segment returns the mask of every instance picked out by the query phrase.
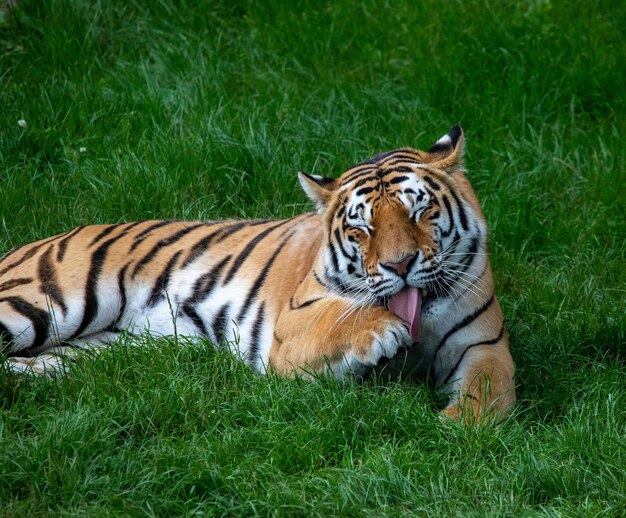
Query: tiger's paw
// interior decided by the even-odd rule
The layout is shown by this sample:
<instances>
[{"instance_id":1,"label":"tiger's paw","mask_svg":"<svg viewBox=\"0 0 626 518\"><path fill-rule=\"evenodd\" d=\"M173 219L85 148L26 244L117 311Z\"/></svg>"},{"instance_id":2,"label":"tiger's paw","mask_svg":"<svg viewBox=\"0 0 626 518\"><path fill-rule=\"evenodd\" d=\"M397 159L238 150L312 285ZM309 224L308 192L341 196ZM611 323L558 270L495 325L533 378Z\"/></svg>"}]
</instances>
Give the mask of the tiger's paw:
<instances>
[{"instance_id":1,"label":"tiger's paw","mask_svg":"<svg viewBox=\"0 0 626 518\"><path fill-rule=\"evenodd\" d=\"M400 350L410 348L413 344L407 323L390 313L384 312L388 314L373 322L372 328L362 330L358 333L353 342L353 350L354 358L358 363L367 368L375 367L383 362L392 359Z\"/></svg>"},{"instance_id":2,"label":"tiger's paw","mask_svg":"<svg viewBox=\"0 0 626 518\"><path fill-rule=\"evenodd\" d=\"M47 375L51 376L58 373L64 373L66 366L63 358L57 355L45 353L32 358L28 357L10 357L5 360L7 369L16 374Z\"/></svg>"},{"instance_id":3,"label":"tiger's paw","mask_svg":"<svg viewBox=\"0 0 626 518\"><path fill-rule=\"evenodd\" d=\"M459 424L471 427L482 427L497 424L497 415L493 408L486 408L476 402L478 401L468 398L462 403L448 406L441 410L439 416L441 421L444 425Z\"/></svg>"}]
</instances>

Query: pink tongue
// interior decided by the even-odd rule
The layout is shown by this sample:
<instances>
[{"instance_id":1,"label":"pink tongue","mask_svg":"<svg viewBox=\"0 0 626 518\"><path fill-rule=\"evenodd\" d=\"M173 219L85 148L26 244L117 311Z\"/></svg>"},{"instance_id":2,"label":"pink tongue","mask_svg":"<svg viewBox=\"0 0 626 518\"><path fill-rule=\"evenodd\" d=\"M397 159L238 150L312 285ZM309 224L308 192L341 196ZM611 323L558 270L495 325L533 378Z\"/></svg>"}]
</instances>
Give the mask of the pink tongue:
<instances>
[{"instance_id":1,"label":"pink tongue","mask_svg":"<svg viewBox=\"0 0 626 518\"><path fill-rule=\"evenodd\" d=\"M421 295L418 288L408 286L389 298L388 305L389 310L410 324L410 334L413 340L417 342L421 341L422 335L420 314L421 310Z\"/></svg>"}]
</instances>

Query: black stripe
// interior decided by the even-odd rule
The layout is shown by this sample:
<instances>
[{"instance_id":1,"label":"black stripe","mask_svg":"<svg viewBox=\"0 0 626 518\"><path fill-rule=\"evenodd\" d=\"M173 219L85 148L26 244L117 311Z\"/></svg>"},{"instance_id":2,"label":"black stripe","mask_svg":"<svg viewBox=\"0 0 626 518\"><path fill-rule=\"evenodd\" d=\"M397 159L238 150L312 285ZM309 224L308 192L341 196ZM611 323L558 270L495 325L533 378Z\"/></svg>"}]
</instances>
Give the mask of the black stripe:
<instances>
[{"instance_id":1,"label":"black stripe","mask_svg":"<svg viewBox=\"0 0 626 518\"><path fill-rule=\"evenodd\" d=\"M382 161L395 154L395 150L391 150L393 151L382 152L377 154L373 157L356 165L373 164L377 164Z\"/></svg>"},{"instance_id":2,"label":"black stripe","mask_svg":"<svg viewBox=\"0 0 626 518\"><path fill-rule=\"evenodd\" d=\"M63 315L66 315L67 311L67 307L63 298L62 292L58 284L57 279L56 272L50 258L53 246L52 244L40 257L38 265L38 274L41 284L40 289L42 293L53 301L61 308Z\"/></svg>"},{"instance_id":3,"label":"black stripe","mask_svg":"<svg viewBox=\"0 0 626 518\"><path fill-rule=\"evenodd\" d=\"M3 298L0 298L0 302L6 301L14 310L29 319L31 322L35 335L33 342L29 348L35 348L43 345L47 338L49 324L50 320L48 312L38 308L28 302L22 298L18 297L7 297Z\"/></svg>"},{"instance_id":4,"label":"black stripe","mask_svg":"<svg viewBox=\"0 0 626 518\"><path fill-rule=\"evenodd\" d=\"M419 273L421 274L425 274L429 273L433 271L439 270L440 266L438 264L427 268L424 268L420 269ZM408 270L410 270L410 266L409 265ZM411 263L414 264L414 263L415 262Z\"/></svg>"},{"instance_id":5,"label":"black stripe","mask_svg":"<svg viewBox=\"0 0 626 518\"><path fill-rule=\"evenodd\" d=\"M203 254L215 239L217 244L222 241L227 237L238 230L246 226L256 226L264 224L268 222L267 220L256 220L258 221L248 222L245 221L233 223L226 227L224 223L220 223L220 227L218 229L204 237L194 244L182 265L182 269L187 266Z\"/></svg>"},{"instance_id":6,"label":"black stripe","mask_svg":"<svg viewBox=\"0 0 626 518\"><path fill-rule=\"evenodd\" d=\"M376 167L370 166L359 167L359 168L349 173L345 178L341 179L341 183L344 185L363 175L368 175L376 172Z\"/></svg>"},{"instance_id":7,"label":"black stripe","mask_svg":"<svg viewBox=\"0 0 626 518\"><path fill-rule=\"evenodd\" d=\"M228 237L243 228L248 226L248 222L244 221L240 221L229 225L229 226L222 229L219 236L216 239L216 243L219 243L223 241Z\"/></svg>"},{"instance_id":8,"label":"black stripe","mask_svg":"<svg viewBox=\"0 0 626 518\"><path fill-rule=\"evenodd\" d=\"M331 240L329 240L327 248L329 250L331 258L332 265L334 269L334 271L338 273L339 271L339 265L336 251L334 246Z\"/></svg>"},{"instance_id":9,"label":"black stripe","mask_svg":"<svg viewBox=\"0 0 626 518\"><path fill-rule=\"evenodd\" d=\"M327 289L330 289L328 285L322 279L317 273L318 272L314 272L314 279L322 286Z\"/></svg>"},{"instance_id":10,"label":"black stripe","mask_svg":"<svg viewBox=\"0 0 626 518\"><path fill-rule=\"evenodd\" d=\"M369 193L375 190L375 187L362 187L356 191L356 194L357 196L361 196Z\"/></svg>"},{"instance_id":11,"label":"black stripe","mask_svg":"<svg viewBox=\"0 0 626 518\"><path fill-rule=\"evenodd\" d=\"M289 302L289 306L291 310L297 310L302 309L324 299L321 297L308 300L297 306L294 305L294 301L293 297L292 297Z\"/></svg>"},{"instance_id":12,"label":"black stripe","mask_svg":"<svg viewBox=\"0 0 626 518\"><path fill-rule=\"evenodd\" d=\"M375 181L379 178L374 174L372 174L358 180L352 187L352 189L356 189L361 186L369 182Z\"/></svg>"},{"instance_id":13,"label":"black stripe","mask_svg":"<svg viewBox=\"0 0 626 518\"><path fill-rule=\"evenodd\" d=\"M345 284L340 276L333 275L331 272L325 271L325 277L330 282L330 286L326 285L327 289L335 291L344 294L355 290L350 288Z\"/></svg>"},{"instance_id":14,"label":"black stripe","mask_svg":"<svg viewBox=\"0 0 626 518\"><path fill-rule=\"evenodd\" d=\"M468 230L468 223L466 214L463 206L461 201L457 195L453 190L449 190L454 199L457 204L458 209L458 213L462 228L466 231Z\"/></svg>"},{"instance_id":15,"label":"black stripe","mask_svg":"<svg viewBox=\"0 0 626 518\"><path fill-rule=\"evenodd\" d=\"M405 176L398 176L386 182L386 183L391 185L403 182L409 180L409 177Z\"/></svg>"},{"instance_id":16,"label":"black stripe","mask_svg":"<svg viewBox=\"0 0 626 518\"><path fill-rule=\"evenodd\" d=\"M136 264L131 277L134 279L139 272L154 259L161 250L172 245L180 240L185 236L196 229L204 225L203 223L198 223L182 229L167 237L161 239L153 246L151 250L140 259Z\"/></svg>"},{"instance_id":17,"label":"black stripe","mask_svg":"<svg viewBox=\"0 0 626 518\"><path fill-rule=\"evenodd\" d=\"M481 273L476 277L468 287L462 287L467 291L468 291L472 289L477 283L483 281L483 277L489 265L489 261L485 260ZM449 285L451 281L446 280L444 276L444 279L448 285ZM457 280L461 277L459 276L452 280ZM464 268L466 269L464 271L468 269L469 265L468 266Z\"/></svg>"},{"instance_id":18,"label":"black stripe","mask_svg":"<svg viewBox=\"0 0 626 518\"><path fill-rule=\"evenodd\" d=\"M270 258L266 263L263 269L258 276L250 289L243 305L236 320L238 323L242 322L258 294L265 281L269 271L281 251L291 238L294 232L288 234L276 249Z\"/></svg>"},{"instance_id":19,"label":"black stripe","mask_svg":"<svg viewBox=\"0 0 626 518\"><path fill-rule=\"evenodd\" d=\"M443 195L442 198L444 204L447 211L448 211L449 221L449 227L447 231L443 232L442 233L442 237L448 237L451 233L454 227L454 215L448 197L445 195Z\"/></svg>"},{"instance_id":20,"label":"black stripe","mask_svg":"<svg viewBox=\"0 0 626 518\"><path fill-rule=\"evenodd\" d=\"M184 302L187 304L195 304L206 299L217 283L221 275L223 270L231 259L233 255L228 255L221 260L220 262L216 263L210 271L205 273L196 279L192 292L192 295Z\"/></svg>"},{"instance_id":21,"label":"black stripe","mask_svg":"<svg viewBox=\"0 0 626 518\"><path fill-rule=\"evenodd\" d=\"M124 233L128 232L135 227L143 223L143 221L138 221L136 222L110 225L96 236L89 245L90 247L99 242L113 231L119 228L124 227Z\"/></svg>"},{"instance_id":22,"label":"black stripe","mask_svg":"<svg viewBox=\"0 0 626 518\"><path fill-rule=\"evenodd\" d=\"M209 334L204 322L198 314L195 308L191 304L185 303L182 308L184 313L191 319L193 323L198 329L203 336L208 336Z\"/></svg>"},{"instance_id":23,"label":"black stripe","mask_svg":"<svg viewBox=\"0 0 626 518\"><path fill-rule=\"evenodd\" d=\"M219 229L211 233L204 237L196 243L192 247L188 255L182 264L182 268L187 266L194 261L204 253L208 248L215 237L219 234L223 232L223 228L219 228Z\"/></svg>"},{"instance_id":24,"label":"black stripe","mask_svg":"<svg viewBox=\"0 0 626 518\"><path fill-rule=\"evenodd\" d=\"M414 162L420 160L417 156L410 154L404 149L399 150L395 150L378 154L374 157L366 162L365 163L375 162L376 163L382 163L386 166L395 162L403 162L410 161Z\"/></svg>"},{"instance_id":25,"label":"black stripe","mask_svg":"<svg viewBox=\"0 0 626 518\"><path fill-rule=\"evenodd\" d=\"M386 174L391 168L394 172L400 164L413 163L411 164L419 163L420 159L418 157L405 154L396 154L380 165L385 168L385 171L381 170L380 169L380 173Z\"/></svg>"},{"instance_id":26,"label":"black stripe","mask_svg":"<svg viewBox=\"0 0 626 518\"><path fill-rule=\"evenodd\" d=\"M148 236L151 232L161 227L175 223L177 221L171 220L164 220L153 224L149 226L134 236L135 240L131 247L130 246L130 251L132 251L140 245Z\"/></svg>"},{"instance_id":27,"label":"black stripe","mask_svg":"<svg viewBox=\"0 0 626 518\"><path fill-rule=\"evenodd\" d=\"M251 227L258 226L266 224L270 221L267 220L257 220L253 221L242 221L235 223L230 226L225 228L220 236L217 238L216 243L222 242L225 239L241 229Z\"/></svg>"},{"instance_id":28,"label":"black stripe","mask_svg":"<svg viewBox=\"0 0 626 518\"><path fill-rule=\"evenodd\" d=\"M93 253L85 289L84 306L84 312L82 320L79 326L70 339L77 337L81 334L97 315L98 307L97 289L98 281L103 266L110 246L126 235L127 231L124 231L102 243Z\"/></svg>"},{"instance_id":29,"label":"black stripe","mask_svg":"<svg viewBox=\"0 0 626 518\"><path fill-rule=\"evenodd\" d=\"M442 275L441 282L445 283L448 287L454 282L460 279L463 272L466 272L477 258L477 253L480 246L480 232L478 236L471 238L470 246L467 252L459 252L466 254L459 260L457 265L452 269L445 271ZM456 244L451 247L444 258L444 261L453 255L457 250L462 241L458 233L455 233L455 238ZM479 280L484 273L484 269L478 278Z\"/></svg>"},{"instance_id":30,"label":"black stripe","mask_svg":"<svg viewBox=\"0 0 626 518\"><path fill-rule=\"evenodd\" d=\"M456 252L461 242L462 242L461 237L457 230L454 234L453 238L451 240L451 244L446 255L447 256L451 254Z\"/></svg>"},{"instance_id":31,"label":"black stripe","mask_svg":"<svg viewBox=\"0 0 626 518\"><path fill-rule=\"evenodd\" d=\"M348 212L348 218L355 219L359 217L358 209L359 211L359 206L365 206L361 203L360 203L356 206L352 206Z\"/></svg>"},{"instance_id":32,"label":"black stripe","mask_svg":"<svg viewBox=\"0 0 626 518\"><path fill-rule=\"evenodd\" d=\"M154 284L152 291L147 303L148 307L154 306L161 298L166 298L164 293L171 277L172 271L175 265L182 253L181 249L172 256Z\"/></svg>"},{"instance_id":33,"label":"black stripe","mask_svg":"<svg viewBox=\"0 0 626 518\"><path fill-rule=\"evenodd\" d=\"M503 322L500 330L498 335L494 338L489 340L475 343L468 345L464 350L460 356L457 362L443 382L443 385L446 385L454 374L458 369L464 357L468 350L474 347L484 345L492 345L498 342L502 339L504 332L505 327Z\"/></svg>"},{"instance_id":34,"label":"black stripe","mask_svg":"<svg viewBox=\"0 0 626 518\"><path fill-rule=\"evenodd\" d=\"M317 215L316 213L307 213L304 215L297 216L288 220L288 222L291 224L283 228L276 239L279 239L283 237L288 233L292 231L294 227L298 225L303 222L296 221L301 218L305 220ZM271 249L271 244L270 247Z\"/></svg>"},{"instance_id":35,"label":"black stripe","mask_svg":"<svg viewBox=\"0 0 626 518\"><path fill-rule=\"evenodd\" d=\"M1 284L0 285L0 291L6 291L18 286L29 284L33 282L33 278L19 278L15 279L12 279Z\"/></svg>"},{"instance_id":36,"label":"black stripe","mask_svg":"<svg viewBox=\"0 0 626 518\"><path fill-rule=\"evenodd\" d=\"M53 238L51 238L34 246L27 251L22 257L4 268L0 272L0 276L4 275L8 271L34 256L36 252L46 244Z\"/></svg>"},{"instance_id":37,"label":"black stripe","mask_svg":"<svg viewBox=\"0 0 626 518\"><path fill-rule=\"evenodd\" d=\"M118 275L118 287L120 294L120 308L117 319L117 322L120 322L123 318L125 310L126 310L127 300L125 284L125 275L128 268L130 264L126 264L120 271Z\"/></svg>"},{"instance_id":38,"label":"black stripe","mask_svg":"<svg viewBox=\"0 0 626 518\"><path fill-rule=\"evenodd\" d=\"M430 199L430 203L434 206L440 207L440 203L439 201L432 190L427 187L424 187L424 189L428 195Z\"/></svg>"},{"instance_id":39,"label":"black stripe","mask_svg":"<svg viewBox=\"0 0 626 518\"><path fill-rule=\"evenodd\" d=\"M57 256L57 262L61 262L64 258L69 241L81 231L86 227L80 226L73 230L65 237L58 243Z\"/></svg>"},{"instance_id":40,"label":"black stripe","mask_svg":"<svg viewBox=\"0 0 626 518\"><path fill-rule=\"evenodd\" d=\"M213 333L215 337L215 341L218 346L223 342L227 328L228 322L228 317L230 310L230 304L224 304L220 309L213 319L211 326Z\"/></svg>"},{"instance_id":41,"label":"black stripe","mask_svg":"<svg viewBox=\"0 0 626 518\"><path fill-rule=\"evenodd\" d=\"M239 254L235 259L222 284L224 285L228 284L258 244L269 234L276 229L292 221L292 219L287 219L262 231L253 238Z\"/></svg>"},{"instance_id":42,"label":"black stripe","mask_svg":"<svg viewBox=\"0 0 626 518\"><path fill-rule=\"evenodd\" d=\"M8 258L23 250L23 249L32 245L36 245L36 249L40 248L46 244L61 238L68 233L64 233L59 235L53 236L40 241L36 242L27 243L14 249L9 251L0 258L0 264L4 263ZM18 264L24 260L28 258L25 253L25 256L13 264L14 265Z\"/></svg>"},{"instance_id":43,"label":"black stripe","mask_svg":"<svg viewBox=\"0 0 626 518\"><path fill-rule=\"evenodd\" d=\"M462 320L453 326L444 336L440 341L435 351L435 357L440 350L445 344L449 337L451 336L461 329L472 323L477 318L486 311L487 311L494 301L494 295L492 294L489 300L474 312L467 316Z\"/></svg>"},{"instance_id":44,"label":"black stripe","mask_svg":"<svg viewBox=\"0 0 626 518\"><path fill-rule=\"evenodd\" d=\"M428 149L428 153L430 153L434 154L448 151L452 150L452 146L451 143L447 144L443 143L436 143Z\"/></svg>"},{"instance_id":45,"label":"black stripe","mask_svg":"<svg viewBox=\"0 0 626 518\"><path fill-rule=\"evenodd\" d=\"M102 231L96 236L94 238L88 246L90 247L100 241L104 238L114 230L118 228L121 225L110 225Z\"/></svg>"},{"instance_id":46,"label":"black stripe","mask_svg":"<svg viewBox=\"0 0 626 518\"><path fill-rule=\"evenodd\" d=\"M316 183L321 186L327 185L335 181L335 179L333 178L322 177L317 175L313 175L302 172L305 176Z\"/></svg>"},{"instance_id":47,"label":"black stripe","mask_svg":"<svg viewBox=\"0 0 626 518\"><path fill-rule=\"evenodd\" d=\"M7 260L12 256L19 252L24 248L32 244L33 243L26 243L26 244L19 246L16 248L11 249L7 252L0 256L0 264L1 264Z\"/></svg>"},{"instance_id":48,"label":"black stripe","mask_svg":"<svg viewBox=\"0 0 626 518\"><path fill-rule=\"evenodd\" d=\"M428 183L433 190L437 191L441 189L441 187L438 183L431 179L428 175L424 175L422 178Z\"/></svg>"},{"instance_id":49,"label":"black stripe","mask_svg":"<svg viewBox=\"0 0 626 518\"><path fill-rule=\"evenodd\" d=\"M337 242L338 247L343 256L347 258L348 260L353 262L357 260L356 252L355 254L349 254L344 248L342 243L341 234L339 230L339 228L335 228L334 232L334 236Z\"/></svg>"},{"instance_id":50,"label":"black stripe","mask_svg":"<svg viewBox=\"0 0 626 518\"><path fill-rule=\"evenodd\" d=\"M481 234L479 231L478 236L472 238L471 243L469 249L467 253L472 255L472 256L478 252L479 247L480 243Z\"/></svg>"},{"instance_id":51,"label":"black stripe","mask_svg":"<svg viewBox=\"0 0 626 518\"><path fill-rule=\"evenodd\" d=\"M265 300L259 304L256 317L251 330L251 340L247 355L247 359L249 364L254 368L259 352L260 339L261 332L265 317Z\"/></svg>"},{"instance_id":52,"label":"black stripe","mask_svg":"<svg viewBox=\"0 0 626 518\"><path fill-rule=\"evenodd\" d=\"M466 256L460 259L459 263L463 264L464 266L462 271L464 272L467 271L476 258L476 253L478 252L480 241L480 235L472 238L470 244L468 251L466 252Z\"/></svg>"},{"instance_id":53,"label":"black stripe","mask_svg":"<svg viewBox=\"0 0 626 518\"><path fill-rule=\"evenodd\" d=\"M136 221L134 222L125 224L127 225L124 230L125 231L129 231L138 226L145 223L145 221Z\"/></svg>"},{"instance_id":54,"label":"black stripe","mask_svg":"<svg viewBox=\"0 0 626 518\"><path fill-rule=\"evenodd\" d=\"M414 173L415 171L414 169L408 166L399 166L390 171L386 173L385 172L385 177L387 174L396 173Z\"/></svg>"},{"instance_id":55,"label":"black stripe","mask_svg":"<svg viewBox=\"0 0 626 518\"><path fill-rule=\"evenodd\" d=\"M426 194L424 191L420 191L419 194L416 193L415 201L413 202L417 203L423 200ZM412 192L412 189L408 189L404 192L411 190ZM413 192L415 192L414 190Z\"/></svg>"}]
</instances>

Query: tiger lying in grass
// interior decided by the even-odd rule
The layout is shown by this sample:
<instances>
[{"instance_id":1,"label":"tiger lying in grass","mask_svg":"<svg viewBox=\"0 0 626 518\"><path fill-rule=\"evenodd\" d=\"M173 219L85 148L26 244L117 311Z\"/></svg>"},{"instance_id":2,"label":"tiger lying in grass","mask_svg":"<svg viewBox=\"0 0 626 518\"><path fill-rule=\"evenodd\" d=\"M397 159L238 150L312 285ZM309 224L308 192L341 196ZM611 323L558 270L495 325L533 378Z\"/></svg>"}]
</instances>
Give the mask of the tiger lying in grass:
<instances>
[{"instance_id":1,"label":"tiger lying in grass","mask_svg":"<svg viewBox=\"0 0 626 518\"><path fill-rule=\"evenodd\" d=\"M0 336L11 369L41 371L52 368L67 351L96 347L115 341L123 333L165 335L206 335L216 344L227 343L258 371L270 369L284 375L330 370L338 377L349 373L363 375L391 359L404 358L410 366L424 365L441 389L451 396L443 415L467 420L509 414L515 402L512 361L502 313L495 294L487 252L487 227L476 197L461 169L463 133L457 125L426 152L406 148L384 153L353 167L336 180L300 173L300 183L319 211L284 220L201 222L147 221L124 224L86 226L12 250L0 260Z\"/></svg>"}]
</instances>

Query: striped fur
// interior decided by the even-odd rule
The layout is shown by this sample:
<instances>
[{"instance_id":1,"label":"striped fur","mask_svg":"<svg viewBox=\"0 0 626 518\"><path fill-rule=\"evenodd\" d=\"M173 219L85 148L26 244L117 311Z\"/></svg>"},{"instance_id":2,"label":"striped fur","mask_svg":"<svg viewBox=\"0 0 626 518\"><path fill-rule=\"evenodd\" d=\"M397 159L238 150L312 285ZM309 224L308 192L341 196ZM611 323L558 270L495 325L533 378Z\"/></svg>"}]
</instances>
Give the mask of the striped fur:
<instances>
[{"instance_id":1,"label":"striped fur","mask_svg":"<svg viewBox=\"0 0 626 518\"><path fill-rule=\"evenodd\" d=\"M495 294L487 252L487 227L475 195L461 168L464 135L457 125L427 152L407 148L381 154L348 170L337 180L300 173L300 182L319 210L284 220L200 222L158 221L86 226L12 250L0 260L0 338L12 369L42 371L60 365L59 357L69 351L106 345L124 333L190 336L206 335L217 344L227 346L254 368L263 372L270 368L284 375L329 370L341 377L347 373L366 374L382 364L425 368L451 399L443 412L454 419L508 414L515 401L512 364L503 317ZM407 284L429 291L422 308L423 341L414 345L404 322L385 309L385 300ZM402 263L408 267L401 273L393 266Z\"/></svg>"}]
</instances>

